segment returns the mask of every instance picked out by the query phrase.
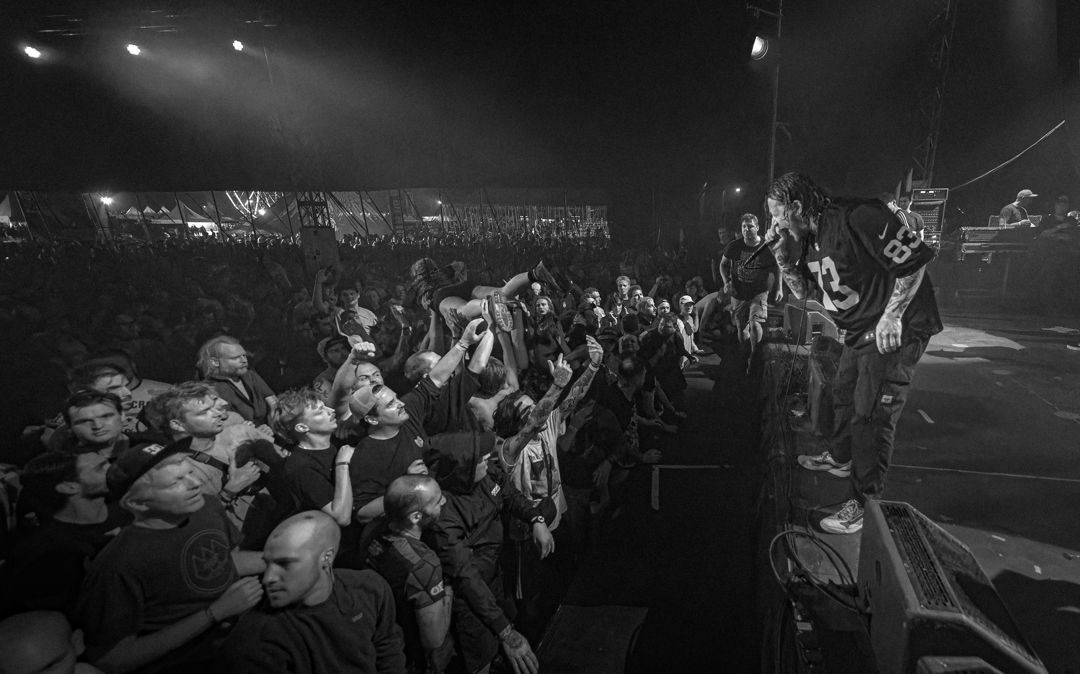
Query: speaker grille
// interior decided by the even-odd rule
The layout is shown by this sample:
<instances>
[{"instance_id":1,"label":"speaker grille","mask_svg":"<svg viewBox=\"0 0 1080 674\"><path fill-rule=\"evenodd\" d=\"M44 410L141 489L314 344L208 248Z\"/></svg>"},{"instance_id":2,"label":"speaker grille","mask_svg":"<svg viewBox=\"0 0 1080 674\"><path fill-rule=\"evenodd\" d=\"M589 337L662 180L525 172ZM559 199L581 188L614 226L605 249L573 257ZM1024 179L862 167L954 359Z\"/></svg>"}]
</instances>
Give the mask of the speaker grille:
<instances>
[{"instance_id":1,"label":"speaker grille","mask_svg":"<svg viewBox=\"0 0 1080 674\"><path fill-rule=\"evenodd\" d=\"M920 533L920 529L913 515L913 510L905 505L895 505L882 503L881 507L887 523L909 567L909 573L920 599L920 603L927 608L959 612L959 607L953 599L934 560L933 554Z\"/></svg>"}]
</instances>

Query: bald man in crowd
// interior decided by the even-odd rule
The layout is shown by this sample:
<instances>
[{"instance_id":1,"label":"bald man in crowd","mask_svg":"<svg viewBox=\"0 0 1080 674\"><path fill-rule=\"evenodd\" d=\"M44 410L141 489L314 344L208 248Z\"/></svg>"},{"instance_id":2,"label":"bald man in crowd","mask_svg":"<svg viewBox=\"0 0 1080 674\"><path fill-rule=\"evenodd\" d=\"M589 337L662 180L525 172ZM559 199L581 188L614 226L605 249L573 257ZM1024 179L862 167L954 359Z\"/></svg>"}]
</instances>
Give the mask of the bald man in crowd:
<instances>
[{"instance_id":1,"label":"bald man in crowd","mask_svg":"<svg viewBox=\"0 0 1080 674\"><path fill-rule=\"evenodd\" d=\"M290 517L277 526L268 538L263 553L266 568L262 580L267 595L261 604L241 618L225 646L223 655L232 674L275 672L315 674L346 672L389 674L406 672L401 632L395 621L395 603L390 587L380 575L370 570L357 571L332 568L340 543L340 530L333 518L321 511L306 511Z\"/></svg>"},{"instance_id":2,"label":"bald man in crowd","mask_svg":"<svg viewBox=\"0 0 1080 674\"><path fill-rule=\"evenodd\" d=\"M33 611L14 615L0 622L0 674L100 674L101 670L77 660L84 650L81 630L72 630L62 613L51 611Z\"/></svg>"}]
</instances>

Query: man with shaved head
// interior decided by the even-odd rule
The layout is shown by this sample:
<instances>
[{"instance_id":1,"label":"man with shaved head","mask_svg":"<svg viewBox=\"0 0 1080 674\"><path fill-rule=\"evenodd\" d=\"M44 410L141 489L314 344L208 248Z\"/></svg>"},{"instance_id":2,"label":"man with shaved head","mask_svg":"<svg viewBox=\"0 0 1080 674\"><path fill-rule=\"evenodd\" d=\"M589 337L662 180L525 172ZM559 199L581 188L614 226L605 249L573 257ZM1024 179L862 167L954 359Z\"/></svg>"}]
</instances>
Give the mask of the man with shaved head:
<instances>
[{"instance_id":1,"label":"man with shaved head","mask_svg":"<svg viewBox=\"0 0 1080 674\"><path fill-rule=\"evenodd\" d=\"M389 586L376 572L333 569L340 542L340 530L334 519L324 512L312 510L293 515L277 526L267 540L263 553L266 568L262 578L266 599L240 620L222 651L231 674L275 672L292 672L310 674L349 672L388 674L406 672L401 633L395 621L394 599Z\"/></svg>"},{"instance_id":2,"label":"man with shaved head","mask_svg":"<svg viewBox=\"0 0 1080 674\"><path fill-rule=\"evenodd\" d=\"M443 672L453 653L453 642L448 636L453 598L453 590L444 584L441 562L435 552L421 540L422 532L439 519L446 498L437 482L431 477L424 475L404 475L391 482L384 497L386 516L374 532L371 543L366 546L367 563L387 580L395 597L398 623L403 631L407 664L410 672Z\"/></svg>"},{"instance_id":3,"label":"man with shaved head","mask_svg":"<svg viewBox=\"0 0 1080 674\"><path fill-rule=\"evenodd\" d=\"M14 615L0 622L0 674L100 674L100 670L77 660L84 650L81 630L72 630L62 613L50 611L33 611Z\"/></svg>"}]
</instances>

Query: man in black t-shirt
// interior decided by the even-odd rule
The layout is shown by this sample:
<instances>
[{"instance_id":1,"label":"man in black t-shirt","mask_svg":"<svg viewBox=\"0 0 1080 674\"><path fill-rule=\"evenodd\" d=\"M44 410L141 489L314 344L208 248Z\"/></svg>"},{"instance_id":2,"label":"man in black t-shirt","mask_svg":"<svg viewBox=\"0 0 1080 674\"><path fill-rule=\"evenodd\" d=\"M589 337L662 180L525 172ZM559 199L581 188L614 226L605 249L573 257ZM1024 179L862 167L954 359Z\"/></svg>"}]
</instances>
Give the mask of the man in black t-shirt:
<instances>
[{"instance_id":1,"label":"man in black t-shirt","mask_svg":"<svg viewBox=\"0 0 1080 674\"><path fill-rule=\"evenodd\" d=\"M107 504L106 474L108 462L105 456L95 452L46 452L30 460L21 472L20 506L33 510L38 520L37 526L23 525L5 564L0 569L0 614L34 609L62 611L71 618L87 563L131 520L131 515L114 504Z\"/></svg>"},{"instance_id":2,"label":"man in black t-shirt","mask_svg":"<svg viewBox=\"0 0 1080 674\"><path fill-rule=\"evenodd\" d=\"M258 553L237 550L239 535L216 499L205 497L188 453L192 439L184 439L168 446L148 445L129 448L111 465L106 476L111 495L136 519L99 553L88 570L77 610L80 626L86 631L87 659L106 671L134 671L152 664L161 670L193 671L213 660L206 646L215 635L210 629L253 606L263 593L257 579L240 577L259 573L266 567Z\"/></svg>"},{"instance_id":3,"label":"man in black t-shirt","mask_svg":"<svg viewBox=\"0 0 1080 674\"><path fill-rule=\"evenodd\" d=\"M851 497L839 512L822 520L821 528L833 533L854 533L861 530L865 500L882 497L896 425L904 406L916 366L931 336L943 329L932 288L924 269L935 253L878 199L830 199L807 175L789 172L773 182L767 191L767 203L773 222L768 238L775 241L772 248L786 282L798 299L805 298L813 282L823 293L823 302L840 329L846 331L845 344L833 385L835 424L830 450L816 456L798 457L803 468L851 476Z\"/></svg>"},{"instance_id":4,"label":"man in black t-shirt","mask_svg":"<svg viewBox=\"0 0 1080 674\"><path fill-rule=\"evenodd\" d=\"M382 384L360 387L343 399L343 410L348 416L360 419L367 425L367 433L358 443L349 469L353 485L354 516L360 524L369 522L383 513L383 495L392 480L404 474L427 474L423 459L428 446L428 437L423 426L424 420L469 348L480 340L477 330L484 319L475 319L467 325L458 341L414 388L399 399L395 392ZM343 368L351 365L347 361Z\"/></svg>"},{"instance_id":5,"label":"man in black t-shirt","mask_svg":"<svg viewBox=\"0 0 1080 674\"><path fill-rule=\"evenodd\" d=\"M386 513L366 550L368 564L387 580L395 597L398 624L403 628L405 651L409 672L442 672L453 653L453 641L449 636L453 591L444 581L441 563L435 552L420 539L422 533L439 519L446 498L435 479L424 475L406 475L397 478L391 483L384 498Z\"/></svg>"},{"instance_id":6,"label":"man in black t-shirt","mask_svg":"<svg viewBox=\"0 0 1080 674\"><path fill-rule=\"evenodd\" d=\"M748 371L757 347L763 337L763 325L767 317L768 298L771 290L779 303L780 288L775 259L770 251L766 250L754 257L754 251L763 243L758 228L758 219L754 214L746 213L741 217L740 226L742 238L730 242L724 250L720 266L720 272L723 282L723 292L731 298L731 311L739 336L739 340L748 350Z\"/></svg>"},{"instance_id":7,"label":"man in black t-shirt","mask_svg":"<svg viewBox=\"0 0 1080 674\"><path fill-rule=\"evenodd\" d=\"M308 511L289 518L277 526L268 538L263 553L267 568L261 577L267 599L241 618L222 651L230 674L292 673L321 674L352 672L360 674L404 674L406 670L400 629L395 623L395 607L390 587L375 571L332 569L340 543L340 530L331 517L320 511Z\"/></svg>"},{"instance_id":8,"label":"man in black t-shirt","mask_svg":"<svg viewBox=\"0 0 1080 674\"><path fill-rule=\"evenodd\" d=\"M319 394L309 388L298 391L288 391L280 396L277 412L273 420L275 431L295 443L293 450L283 463L283 480L292 498L293 512L320 510L331 516L342 527L348 526L352 518L353 496L349 468L354 451L353 446L345 445L335 451L330 443L337 426L334 411L324 404Z\"/></svg>"}]
</instances>

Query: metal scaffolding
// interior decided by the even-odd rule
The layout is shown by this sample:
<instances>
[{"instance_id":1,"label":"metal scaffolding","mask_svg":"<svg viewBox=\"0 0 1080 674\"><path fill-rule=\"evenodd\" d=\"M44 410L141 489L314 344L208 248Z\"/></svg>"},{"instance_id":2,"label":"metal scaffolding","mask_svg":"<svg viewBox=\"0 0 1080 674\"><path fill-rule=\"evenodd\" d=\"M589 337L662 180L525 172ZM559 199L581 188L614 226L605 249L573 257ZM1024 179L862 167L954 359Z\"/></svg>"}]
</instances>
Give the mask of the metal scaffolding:
<instances>
[{"instance_id":1,"label":"metal scaffolding","mask_svg":"<svg viewBox=\"0 0 1080 674\"><path fill-rule=\"evenodd\" d=\"M917 94L918 100L917 112L922 140L916 147L913 154L912 187L930 187L933 183L933 176L941 126L945 90L949 72L951 51L957 18L958 0L938 0L939 10L928 26L929 41L927 58L931 74Z\"/></svg>"}]
</instances>

